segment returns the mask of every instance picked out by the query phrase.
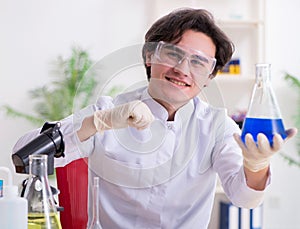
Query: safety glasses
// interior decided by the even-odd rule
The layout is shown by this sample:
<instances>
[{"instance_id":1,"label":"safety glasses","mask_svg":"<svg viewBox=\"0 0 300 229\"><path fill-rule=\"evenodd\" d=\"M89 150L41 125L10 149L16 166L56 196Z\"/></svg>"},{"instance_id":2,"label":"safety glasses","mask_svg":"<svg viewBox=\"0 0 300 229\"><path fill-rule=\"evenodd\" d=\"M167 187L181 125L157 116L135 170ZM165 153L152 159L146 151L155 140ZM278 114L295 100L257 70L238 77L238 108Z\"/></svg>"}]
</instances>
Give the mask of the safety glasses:
<instances>
[{"instance_id":1,"label":"safety glasses","mask_svg":"<svg viewBox=\"0 0 300 229\"><path fill-rule=\"evenodd\" d=\"M155 50L154 57L154 63L165 65L172 67L178 66L182 64L184 60L188 61L189 68L191 73L195 76L207 76L211 74L214 68L216 63L216 59L208 56L201 51L182 46L179 46L161 41L158 44Z\"/></svg>"}]
</instances>

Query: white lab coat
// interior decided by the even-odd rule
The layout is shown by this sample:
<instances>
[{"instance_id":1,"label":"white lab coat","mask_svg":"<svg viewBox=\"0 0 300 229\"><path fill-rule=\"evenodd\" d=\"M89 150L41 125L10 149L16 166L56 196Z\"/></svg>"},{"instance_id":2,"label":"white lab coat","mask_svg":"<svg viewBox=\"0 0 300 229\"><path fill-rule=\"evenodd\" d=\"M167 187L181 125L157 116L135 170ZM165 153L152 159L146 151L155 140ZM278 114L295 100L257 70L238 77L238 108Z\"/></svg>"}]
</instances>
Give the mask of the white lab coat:
<instances>
[{"instance_id":1,"label":"white lab coat","mask_svg":"<svg viewBox=\"0 0 300 229\"><path fill-rule=\"evenodd\" d=\"M100 220L103 228L171 228L205 229L208 225L213 204L217 174L219 175L223 188L229 198L235 205L248 208L256 207L262 202L264 192L251 189L246 185L245 176L242 164L242 154L232 135L240 131L237 125L227 115L225 109L215 108L205 103L196 97L183 107L177 111L174 121L167 121L167 111L150 97L146 88L141 88L114 98L106 97L99 98L96 104L78 112L71 116L61 121L61 130L64 136L65 146L65 158L55 159L56 166L62 166L81 157L89 156L89 170L90 182L94 176L100 176ZM140 131L130 127L118 130L112 130L98 133L81 144L77 138L76 131L80 128L83 118L91 114L98 109L108 109L120 104L139 99L146 103L156 118L151 127ZM23 144L37 135L40 130L35 130L21 138L15 146L14 151L20 148ZM89 195L89 215L92 216L91 211L91 195Z\"/></svg>"}]
</instances>

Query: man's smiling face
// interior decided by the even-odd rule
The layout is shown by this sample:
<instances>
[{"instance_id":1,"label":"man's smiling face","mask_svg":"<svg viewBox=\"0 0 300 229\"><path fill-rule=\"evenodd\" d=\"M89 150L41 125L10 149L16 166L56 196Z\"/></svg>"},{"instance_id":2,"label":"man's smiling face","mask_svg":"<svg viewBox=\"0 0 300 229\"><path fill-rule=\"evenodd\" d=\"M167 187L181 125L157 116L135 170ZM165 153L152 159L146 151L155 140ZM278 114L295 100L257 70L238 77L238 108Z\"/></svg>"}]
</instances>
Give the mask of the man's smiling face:
<instances>
[{"instance_id":1,"label":"man's smiling face","mask_svg":"<svg viewBox=\"0 0 300 229\"><path fill-rule=\"evenodd\" d=\"M209 75L201 75L195 76L191 71L191 67L188 59L184 59L181 63L175 66L169 66L162 63L161 64L154 61L150 61L151 69L151 76L149 84L149 94L156 100L163 105L173 106L175 109L180 107L187 103L191 99L199 94L202 88L209 83L210 80ZM184 33L180 42L176 44L179 47L188 47L191 49L200 51L208 56L213 58L215 55L216 49L214 44L211 39L203 33L189 30ZM155 58L152 54L151 58ZM188 53L192 55L195 53Z\"/></svg>"}]
</instances>

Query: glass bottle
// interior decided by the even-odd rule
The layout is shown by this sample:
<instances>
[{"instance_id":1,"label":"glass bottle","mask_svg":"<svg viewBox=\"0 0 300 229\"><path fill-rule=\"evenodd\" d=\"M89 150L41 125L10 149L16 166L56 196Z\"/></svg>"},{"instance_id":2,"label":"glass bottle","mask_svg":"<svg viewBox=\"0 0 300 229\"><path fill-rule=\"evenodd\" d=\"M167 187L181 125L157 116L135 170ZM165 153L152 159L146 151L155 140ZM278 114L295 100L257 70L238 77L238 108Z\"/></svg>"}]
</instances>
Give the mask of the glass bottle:
<instances>
[{"instance_id":1,"label":"glass bottle","mask_svg":"<svg viewBox=\"0 0 300 229\"><path fill-rule=\"evenodd\" d=\"M265 134L269 141L272 146L273 142L273 137L276 132L281 135L284 140L287 136L284 127L281 115L273 89L271 83L271 64L256 64L256 81L253 90L251 99L247 114L243 124L241 138L245 143L245 135L248 133L252 134L254 141L257 142L257 134L261 133Z\"/></svg>"},{"instance_id":2,"label":"glass bottle","mask_svg":"<svg viewBox=\"0 0 300 229\"><path fill-rule=\"evenodd\" d=\"M89 225L88 229L102 229L99 218L99 177L94 177L93 190L93 216L90 226Z\"/></svg>"},{"instance_id":3,"label":"glass bottle","mask_svg":"<svg viewBox=\"0 0 300 229\"><path fill-rule=\"evenodd\" d=\"M33 229L37 228L44 229L62 229L58 214L48 180L48 174L47 163L48 155L29 155L29 173L30 175L25 190L24 196L28 201L28 229Z\"/></svg>"}]
</instances>

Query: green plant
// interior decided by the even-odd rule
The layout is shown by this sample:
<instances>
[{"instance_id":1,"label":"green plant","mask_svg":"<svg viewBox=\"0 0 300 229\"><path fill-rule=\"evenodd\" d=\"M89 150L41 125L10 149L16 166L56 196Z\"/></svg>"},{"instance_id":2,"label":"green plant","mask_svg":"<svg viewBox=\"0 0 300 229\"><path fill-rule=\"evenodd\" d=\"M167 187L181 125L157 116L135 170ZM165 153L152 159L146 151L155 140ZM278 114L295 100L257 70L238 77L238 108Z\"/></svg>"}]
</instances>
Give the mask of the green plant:
<instances>
[{"instance_id":1,"label":"green plant","mask_svg":"<svg viewBox=\"0 0 300 229\"><path fill-rule=\"evenodd\" d=\"M29 91L30 97L37 102L34 107L35 114L27 114L17 110L8 105L4 105L3 108L8 116L24 118L35 125L39 126L46 121L50 121L59 120L71 114L73 109L73 103L75 96L80 97L79 106L81 108L88 105L88 101L96 86L96 81L92 73L89 74L89 77L85 77L86 73L92 67L93 62L86 51L78 47L74 47L73 46L71 56L65 60L62 56L58 56L54 63L54 70L52 73L55 79L49 84Z\"/></svg>"},{"instance_id":2,"label":"green plant","mask_svg":"<svg viewBox=\"0 0 300 229\"><path fill-rule=\"evenodd\" d=\"M295 125L298 130L300 130L300 80L296 77L290 74L286 73L284 78L298 93L297 110L295 115L293 118L295 122ZM287 160L290 165L295 165L299 167L300 167L300 160L298 160L286 154L284 154L282 153L283 158ZM299 134L296 136L297 140L297 149L298 147L297 153L300 159L300 138Z\"/></svg>"}]
</instances>

